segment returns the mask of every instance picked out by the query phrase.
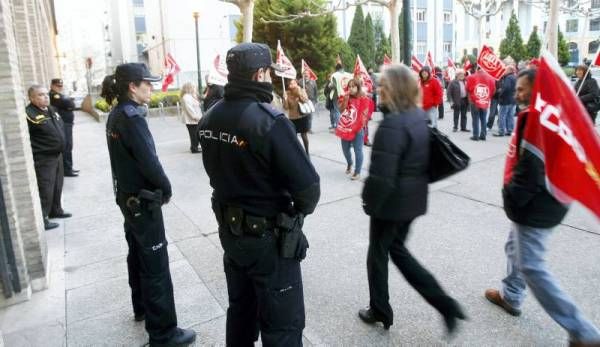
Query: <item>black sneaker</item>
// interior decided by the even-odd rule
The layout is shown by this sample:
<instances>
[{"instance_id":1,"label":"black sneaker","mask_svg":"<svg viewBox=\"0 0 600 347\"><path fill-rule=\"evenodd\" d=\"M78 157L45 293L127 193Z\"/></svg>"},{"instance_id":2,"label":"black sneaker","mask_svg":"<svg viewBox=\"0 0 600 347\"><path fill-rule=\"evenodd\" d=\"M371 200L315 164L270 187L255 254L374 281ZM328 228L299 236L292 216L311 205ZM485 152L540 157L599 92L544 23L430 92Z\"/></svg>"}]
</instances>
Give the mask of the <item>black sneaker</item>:
<instances>
[{"instance_id":1,"label":"black sneaker","mask_svg":"<svg viewBox=\"0 0 600 347\"><path fill-rule=\"evenodd\" d=\"M462 129L459 131L464 132L470 132L470 130L468 129Z\"/></svg>"},{"instance_id":2,"label":"black sneaker","mask_svg":"<svg viewBox=\"0 0 600 347\"><path fill-rule=\"evenodd\" d=\"M506 135L503 133L494 133L493 136L496 137L502 137Z\"/></svg>"},{"instance_id":3,"label":"black sneaker","mask_svg":"<svg viewBox=\"0 0 600 347\"><path fill-rule=\"evenodd\" d=\"M453 128L452 130L453 132L457 132L459 130L457 128Z\"/></svg>"},{"instance_id":4,"label":"black sneaker","mask_svg":"<svg viewBox=\"0 0 600 347\"><path fill-rule=\"evenodd\" d=\"M187 346L191 344L195 341L196 337L196 331L189 329L176 328L175 334L168 340L164 342L153 342L150 338L149 345L151 347L183 347Z\"/></svg>"},{"instance_id":5,"label":"black sneaker","mask_svg":"<svg viewBox=\"0 0 600 347\"><path fill-rule=\"evenodd\" d=\"M50 230L58 227L59 225L58 223L52 222L49 221L48 218L45 218L44 221L44 226L45 230Z\"/></svg>"},{"instance_id":6,"label":"black sneaker","mask_svg":"<svg viewBox=\"0 0 600 347\"><path fill-rule=\"evenodd\" d=\"M480 139L474 136L473 136L469 138L471 139L470 140L474 141L478 141Z\"/></svg>"}]
</instances>

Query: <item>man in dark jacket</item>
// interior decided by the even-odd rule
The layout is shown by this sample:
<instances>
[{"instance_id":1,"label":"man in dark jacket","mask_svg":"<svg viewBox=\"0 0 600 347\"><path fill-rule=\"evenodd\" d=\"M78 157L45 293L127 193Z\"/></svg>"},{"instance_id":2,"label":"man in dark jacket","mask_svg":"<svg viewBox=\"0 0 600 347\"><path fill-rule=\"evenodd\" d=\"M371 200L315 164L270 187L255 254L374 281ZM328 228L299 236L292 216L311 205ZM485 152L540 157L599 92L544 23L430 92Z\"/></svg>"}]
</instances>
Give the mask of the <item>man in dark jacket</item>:
<instances>
[{"instance_id":1,"label":"man in dark jacket","mask_svg":"<svg viewBox=\"0 0 600 347\"><path fill-rule=\"evenodd\" d=\"M497 93L498 95L498 133L493 134L493 136L510 136L514 127L514 118L516 110L516 102L515 98L516 84L516 77L514 73L514 66L509 65L504 76L499 80Z\"/></svg>"},{"instance_id":2,"label":"man in dark jacket","mask_svg":"<svg viewBox=\"0 0 600 347\"><path fill-rule=\"evenodd\" d=\"M57 223L50 222L48 218L67 218L72 216L62 209L61 201L64 169L62 156L65 146L65 141L63 123L59 114L49 104L48 90L44 87L37 85L32 85L27 92L31 102L26 108L26 114L39 192L44 220L45 229L49 230L58 227Z\"/></svg>"},{"instance_id":3,"label":"man in dark jacket","mask_svg":"<svg viewBox=\"0 0 600 347\"><path fill-rule=\"evenodd\" d=\"M74 113L75 105L72 98L70 98L62 94L63 90L63 83L62 79L52 79L51 84L51 89L49 93L50 99L50 103L58 112L61 117L64 124L65 144L65 149L63 153L64 175L66 177L77 177L79 170L73 169L72 151L73 145L73 138L72 133L74 121Z\"/></svg>"},{"instance_id":4,"label":"man in dark jacket","mask_svg":"<svg viewBox=\"0 0 600 347\"><path fill-rule=\"evenodd\" d=\"M486 290L485 297L494 304L499 306L512 316L520 316L526 288L530 288L532 292L547 313L559 324L569 332L571 346L598 346L600 342L600 332L591 322L584 318L582 313L568 296L564 293L551 273L546 269L545 258L546 245L553 228L560 223L569 209L551 195L546 186L544 163L535 148L523 141L522 135L527 127L528 110L532 87L535 77L535 70L528 69L521 72L517 81L516 92L516 101L523 106L523 111L519 113L516 132L516 145L515 152L509 155L517 155L516 163L510 172L503 189L504 207L507 216L513 223L505 248L508 264L508 274L502 281L502 290L490 289Z\"/></svg>"},{"instance_id":5,"label":"man in dark jacket","mask_svg":"<svg viewBox=\"0 0 600 347\"><path fill-rule=\"evenodd\" d=\"M458 129L459 117L460 115L460 130L463 132L470 132L467 128L467 110L469 104L465 81L465 74L463 70L457 70L455 78L449 85L447 91L447 97L454 112L454 121L453 130L455 133Z\"/></svg>"}]
</instances>

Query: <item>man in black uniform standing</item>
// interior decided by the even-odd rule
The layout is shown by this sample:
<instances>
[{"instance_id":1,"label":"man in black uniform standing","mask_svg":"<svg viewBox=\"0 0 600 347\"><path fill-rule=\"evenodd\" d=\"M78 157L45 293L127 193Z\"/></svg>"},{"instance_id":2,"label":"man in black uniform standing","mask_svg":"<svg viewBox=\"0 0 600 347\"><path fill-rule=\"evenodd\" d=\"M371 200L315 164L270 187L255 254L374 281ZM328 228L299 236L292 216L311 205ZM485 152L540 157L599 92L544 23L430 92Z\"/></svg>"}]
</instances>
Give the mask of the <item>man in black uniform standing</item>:
<instances>
[{"instance_id":1,"label":"man in black uniform standing","mask_svg":"<svg viewBox=\"0 0 600 347\"><path fill-rule=\"evenodd\" d=\"M48 218L66 218L71 217L70 213L63 211L61 203L63 180L63 168L62 153L65 147L65 142L63 128L63 123L60 116L53 107L49 105L49 98L47 89L39 85L32 85L27 92L31 103L26 107L26 114L40 199L44 218L44 225L46 230L58 227L58 223L50 222Z\"/></svg>"},{"instance_id":2,"label":"man in black uniform standing","mask_svg":"<svg viewBox=\"0 0 600 347\"><path fill-rule=\"evenodd\" d=\"M308 243L301 229L304 216L313 212L320 197L319 177L297 138L292 124L281 112L271 107L273 89L269 70L274 67L268 45L253 43L242 43L229 50L226 60L229 73L224 98L212 107L199 124L199 137L202 148L204 166L213 188L213 210L219 224L219 235L224 251L224 265L228 287L229 307L227 311L226 342L227 346L248 346L257 341L260 330L263 346L301 346L305 317L300 262L305 257Z\"/></svg>"},{"instance_id":3,"label":"man in black uniform standing","mask_svg":"<svg viewBox=\"0 0 600 347\"><path fill-rule=\"evenodd\" d=\"M72 98L67 97L62 94L63 88L63 83L62 79L51 79L51 89L49 93L51 105L56 108L64 124L65 148L63 155L64 177L77 177L79 170L73 169L72 160L73 137L72 134L74 119L74 113L75 105Z\"/></svg>"},{"instance_id":4,"label":"man in black uniform standing","mask_svg":"<svg viewBox=\"0 0 600 347\"><path fill-rule=\"evenodd\" d=\"M145 118L146 110L145 104L149 102L152 90L151 81L159 81L160 77L152 76L146 66L141 63L129 63L117 66L110 89L105 96L110 105L115 98L119 101L109 116L107 122L107 140L117 204L120 208L125 220L124 224L125 234L129 249L127 260L135 321L145 320L145 326L150 338L150 346L185 346L195 341L195 331L178 328L173 292L161 206L169 202L172 192L170 183L157 157L154 142Z\"/></svg>"}]
</instances>

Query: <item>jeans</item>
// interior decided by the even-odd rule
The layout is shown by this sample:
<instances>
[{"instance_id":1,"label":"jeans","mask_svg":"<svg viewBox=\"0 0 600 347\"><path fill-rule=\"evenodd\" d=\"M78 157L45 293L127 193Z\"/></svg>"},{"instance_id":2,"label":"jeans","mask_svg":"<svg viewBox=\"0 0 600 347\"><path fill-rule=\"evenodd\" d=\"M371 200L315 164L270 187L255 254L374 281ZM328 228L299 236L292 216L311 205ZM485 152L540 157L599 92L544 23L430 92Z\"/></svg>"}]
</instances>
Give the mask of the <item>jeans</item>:
<instances>
[{"instance_id":1,"label":"jeans","mask_svg":"<svg viewBox=\"0 0 600 347\"><path fill-rule=\"evenodd\" d=\"M355 138L351 141L341 140L341 143L344 156L349 167L353 165L352 156L350 151L350 147L353 147L356 161L356 165L355 167L354 174L360 174L362 166L363 160L363 129L356 134Z\"/></svg>"},{"instance_id":2,"label":"jeans","mask_svg":"<svg viewBox=\"0 0 600 347\"><path fill-rule=\"evenodd\" d=\"M498 122L499 134L503 135L512 133L514 126L514 118L516 109L516 105L499 105L499 118Z\"/></svg>"},{"instance_id":3,"label":"jeans","mask_svg":"<svg viewBox=\"0 0 600 347\"><path fill-rule=\"evenodd\" d=\"M487 128L492 130L495 118L495 117L498 113L498 101L497 99L493 99L492 98L491 103L489 110L489 114L487 122Z\"/></svg>"},{"instance_id":4,"label":"jeans","mask_svg":"<svg viewBox=\"0 0 600 347\"><path fill-rule=\"evenodd\" d=\"M386 323L393 324L393 311L389 303L388 276L388 263L390 257L407 281L426 301L443 315L450 315L456 312L458 308L457 304L451 297L446 294L437 281L412 255L406 246L406 241L410 228L411 221L388 221L371 217L370 224L369 245L367 259L367 266L371 308L384 317Z\"/></svg>"},{"instance_id":5,"label":"jeans","mask_svg":"<svg viewBox=\"0 0 600 347\"><path fill-rule=\"evenodd\" d=\"M432 107L432 108L425 110L429 118L429 126L433 128L437 128L438 112L438 108L436 107Z\"/></svg>"},{"instance_id":6,"label":"jeans","mask_svg":"<svg viewBox=\"0 0 600 347\"><path fill-rule=\"evenodd\" d=\"M474 105L471 106L472 121L472 125L473 137L481 139L485 139L486 135L486 117L488 110L479 108Z\"/></svg>"},{"instance_id":7,"label":"jeans","mask_svg":"<svg viewBox=\"0 0 600 347\"><path fill-rule=\"evenodd\" d=\"M507 277L503 279L502 296L507 303L516 308L521 306L525 298L526 285L530 288L533 294L547 313L569 333L571 340L584 342L591 341L600 341L600 331L589 321L585 319L570 297L560 288L557 281L546 267L545 259L546 245L551 229L536 228L514 223L505 246L505 250L507 257Z\"/></svg>"},{"instance_id":8,"label":"jeans","mask_svg":"<svg viewBox=\"0 0 600 347\"><path fill-rule=\"evenodd\" d=\"M330 127L332 128L336 128L341 114L337 100L333 100L332 102L332 106L330 110Z\"/></svg>"},{"instance_id":9,"label":"jeans","mask_svg":"<svg viewBox=\"0 0 600 347\"><path fill-rule=\"evenodd\" d=\"M462 130L466 130L467 124L467 114L468 102L465 98L461 104L457 104L453 105L454 119L454 123L453 127L454 129L458 129L459 121L459 116L460 118L460 129Z\"/></svg>"}]
</instances>

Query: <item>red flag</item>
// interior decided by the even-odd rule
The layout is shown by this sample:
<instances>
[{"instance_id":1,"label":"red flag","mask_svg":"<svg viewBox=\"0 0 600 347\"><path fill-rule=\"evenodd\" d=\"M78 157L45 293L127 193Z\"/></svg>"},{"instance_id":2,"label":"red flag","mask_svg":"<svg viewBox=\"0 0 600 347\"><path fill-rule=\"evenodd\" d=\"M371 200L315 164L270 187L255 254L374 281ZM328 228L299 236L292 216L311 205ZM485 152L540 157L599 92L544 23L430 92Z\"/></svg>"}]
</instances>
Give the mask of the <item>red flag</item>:
<instances>
[{"instance_id":1,"label":"red flag","mask_svg":"<svg viewBox=\"0 0 600 347\"><path fill-rule=\"evenodd\" d=\"M383 65L390 65L392 64L392 60L386 55L388 54L384 54L383 61Z\"/></svg>"},{"instance_id":2,"label":"red flag","mask_svg":"<svg viewBox=\"0 0 600 347\"><path fill-rule=\"evenodd\" d=\"M371 93L373 90L373 82L370 77L359 55L357 55L357 56L354 69L354 73L353 73L355 77L359 77L362 79L364 91Z\"/></svg>"},{"instance_id":3,"label":"red flag","mask_svg":"<svg viewBox=\"0 0 600 347\"><path fill-rule=\"evenodd\" d=\"M447 64L448 68L454 68L455 70L456 66L455 63L453 61L449 56L448 59Z\"/></svg>"},{"instance_id":4,"label":"red flag","mask_svg":"<svg viewBox=\"0 0 600 347\"><path fill-rule=\"evenodd\" d=\"M591 119L558 64L550 54L544 54L541 59L532 91L532 98L526 125L522 134L522 147L526 146L536 152L544 162L546 174L546 184L549 191L557 200L566 203L576 200L591 210L600 219L600 139L594 128ZM512 168L517 162L516 133L513 137L507 160L505 171L505 182L511 178ZM518 123L522 120L519 116L516 129L519 129Z\"/></svg>"},{"instance_id":5,"label":"red flag","mask_svg":"<svg viewBox=\"0 0 600 347\"><path fill-rule=\"evenodd\" d=\"M473 67L473 65L468 57L465 57L465 61L463 65L463 70L464 68L465 72L470 72Z\"/></svg>"},{"instance_id":6,"label":"red flag","mask_svg":"<svg viewBox=\"0 0 600 347\"><path fill-rule=\"evenodd\" d=\"M480 67L494 78L498 80L503 76L506 70L506 67L503 61L497 57L494 53L488 46L484 45L482 48L478 58L477 63Z\"/></svg>"},{"instance_id":7,"label":"red flag","mask_svg":"<svg viewBox=\"0 0 600 347\"><path fill-rule=\"evenodd\" d=\"M599 49L596 54L594 61L593 60L592 65L599 66L600 66L600 49Z\"/></svg>"},{"instance_id":8,"label":"red flag","mask_svg":"<svg viewBox=\"0 0 600 347\"><path fill-rule=\"evenodd\" d=\"M411 67L413 70L414 71L418 73L422 70L423 66L423 65L416 56L412 55L411 60Z\"/></svg>"},{"instance_id":9,"label":"red flag","mask_svg":"<svg viewBox=\"0 0 600 347\"><path fill-rule=\"evenodd\" d=\"M426 65L428 65L431 69L432 72L435 66L433 61L432 56L430 51L428 51L427 54L426 61Z\"/></svg>"},{"instance_id":10,"label":"red flag","mask_svg":"<svg viewBox=\"0 0 600 347\"><path fill-rule=\"evenodd\" d=\"M293 65L289 59L285 54L281 46L280 41L278 41L277 47L277 51L276 64L281 66L286 70L282 72L276 71L275 72L276 75L283 78L294 79L296 78L297 73Z\"/></svg>"},{"instance_id":11,"label":"red flag","mask_svg":"<svg viewBox=\"0 0 600 347\"><path fill-rule=\"evenodd\" d=\"M314 72L302 58L302 69L301 67L303 77L304 79L304 72L308 72L309 76L309 78L314 81L315 81L318 79L316 74Z\"/></svg>"},{"instance_id":12,"label":"red flag","mask_svg":"<svg viewBox=\"0 0 600 347\"><path fill-rule=\"evenodd\" d=\"M168 53L164 60L165 72L165 77L163 81L162 90L163 92L167 91L169 85L173 83L174 79L174 76L180 72L180 68L179 66L171 55L172 54Z\"/></svg>"}]
</instances>

